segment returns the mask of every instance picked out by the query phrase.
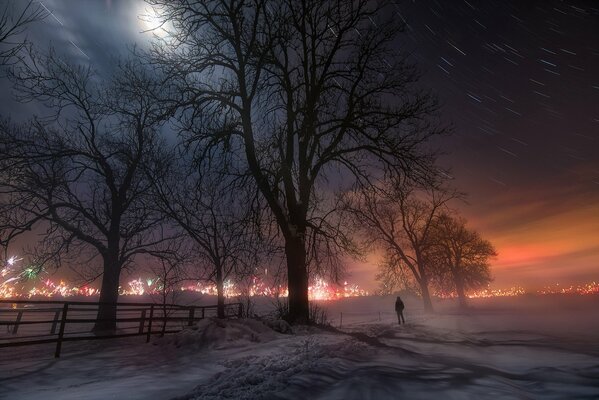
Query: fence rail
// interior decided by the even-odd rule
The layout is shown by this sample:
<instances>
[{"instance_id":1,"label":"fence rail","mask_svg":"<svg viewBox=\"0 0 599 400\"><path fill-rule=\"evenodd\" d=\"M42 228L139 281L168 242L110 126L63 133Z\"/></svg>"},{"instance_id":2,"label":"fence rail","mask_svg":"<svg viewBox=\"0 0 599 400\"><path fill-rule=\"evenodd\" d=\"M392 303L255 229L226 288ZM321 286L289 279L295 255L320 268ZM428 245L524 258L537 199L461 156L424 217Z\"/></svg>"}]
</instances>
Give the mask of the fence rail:
<instances>
[{"instance_id":1,"label":"fence rail","mask_svg":"<svg viewBox=\"0 0 599 400\"><path fill-rule=\"evenodd\" d=\"M187 306L172 304L134 303L108 303L73 301L0 300L0 348L48 343L56 343L55 357L60 357L62 342L145 336L148 343L153 335L175 333L203 319L217 314L217 306ZM116 306L116 319L97 319L96 315L101 304ZM243 313L243 305L239 303L227 303L225 307L225 317L241 317ZM92 332L94 323L107 321L116 323L116 330L108 332Z\"/></svg>"}]
</instances>

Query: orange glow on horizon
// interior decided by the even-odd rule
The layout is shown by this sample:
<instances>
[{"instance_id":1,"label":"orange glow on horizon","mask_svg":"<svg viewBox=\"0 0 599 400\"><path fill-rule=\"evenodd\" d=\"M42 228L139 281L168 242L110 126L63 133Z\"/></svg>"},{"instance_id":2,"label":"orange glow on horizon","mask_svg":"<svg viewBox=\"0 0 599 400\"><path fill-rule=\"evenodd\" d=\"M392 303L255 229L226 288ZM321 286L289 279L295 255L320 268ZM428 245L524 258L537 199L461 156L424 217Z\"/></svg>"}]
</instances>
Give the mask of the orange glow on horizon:
<instances>
[{"instance_id":1,"label":"orange glow on horizon","mask_svg":"<svg viewBox=\"0 0 599 400\"><path fill-rule=\"evenodd\" d=\"M514 200L516 193L507 193L496 199L493 204L486 206L493 211L482 212L480 207L476 210L464 210L473 227L493 243L499 255L491 263L492 272L496 279L496 284L505 285L516 283L528 289L539 289L554 282L580 283L598 279L599 271L599 202L592 202L590 198L571 199L567 197L541 200L534 198L538 196L532 189L530 193L522 193L518 201ZM475 212L477 216L468 215Z\"/></svg>"}]
</instances>

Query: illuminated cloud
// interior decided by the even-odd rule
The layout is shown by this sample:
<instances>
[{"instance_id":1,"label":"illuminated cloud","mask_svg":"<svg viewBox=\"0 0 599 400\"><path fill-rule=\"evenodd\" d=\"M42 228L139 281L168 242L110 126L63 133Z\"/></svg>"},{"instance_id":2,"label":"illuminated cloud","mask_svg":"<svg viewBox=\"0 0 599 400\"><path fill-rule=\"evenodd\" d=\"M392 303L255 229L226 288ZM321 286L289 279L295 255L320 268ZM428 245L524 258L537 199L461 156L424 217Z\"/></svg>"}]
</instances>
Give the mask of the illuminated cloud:
<instances>
[{"instance_id":1,"label":"illuminated cloud","mask_svg":"<svg viewBox=\"0 0 599 400\"><path fill-rule=\"evenodd\" d=\"M597 192L578 185L565 186L535 185L527 189L521 188L496 196L486 203L473 203L472 208L465 211L474 226L495 245L499 254L493 265L497 285L515 283L536 287L558 281L579 282L596 279L599 272L599 204Z\"/></svg>"}]
</instances>

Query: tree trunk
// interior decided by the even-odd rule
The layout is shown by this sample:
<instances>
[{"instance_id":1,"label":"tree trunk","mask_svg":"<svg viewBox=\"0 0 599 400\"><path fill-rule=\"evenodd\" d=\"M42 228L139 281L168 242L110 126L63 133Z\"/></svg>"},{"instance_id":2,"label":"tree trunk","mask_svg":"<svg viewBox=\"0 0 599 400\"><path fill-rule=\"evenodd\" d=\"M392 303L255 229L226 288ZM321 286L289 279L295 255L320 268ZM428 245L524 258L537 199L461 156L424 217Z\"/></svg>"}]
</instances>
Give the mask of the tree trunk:
<instances>
[{"instance_id":1,"label":"tree trunk","mask_svg":"<svg viewBox=\"0 0 599 400\"><path fill-rule=\"evenodd\" d=\"M428 282L425 278L420 281L420 286L424 307L424 311L427 313L431 313L434 311L430 295L429 287L428 286Z\"/></svg>"},{"instance_id":2,"label":"tree trunk","mask_svg":"<svg viewBox=\"0 0 599 400\"><path fill-rule=\"evenodd\" d=\"M467 299L465 293L464 284L463 280L459 274L454 274L454 282L455 284L458 297L458 302L460 310L461 309L465 309L468 307L467 303Z\"/></svg>"},{"instance_id":3,"label":"tree trunk","mask_svg":"<svg viewBox=\"0 0 599 400\"><path fill-rule=\"evenodd\" d=\"M220 320L225 318L225 305L224 286L222 268L223 267L217 266L216 271L216 276L217 298L217 316Z\"/></svg>"},{"instance_id":4,"label":"tree trunk","mask_svg":"<svg viewBox=\"0 0 599 400\"><path fill-rule=\"evenodd\" d=\"M306 256L305 243L302 235L286 237L285 250L287 264L288 278L288 293L289 314L287 318L288 322L292 324L307 324L309 320L308 278L308 274L306 266Z\"/></svg>"},{"instance_id":5,"label":"tree trunk","mask_svg":"<svg viewBox=\"0 0 599 400\"><path fill-rule=\"evenodd\" d=\"M168 314L167 307L167 300L166 283L166 279L164 279L164 287L162 303L162 310L164 319L163 320L161 332L160 337L164 337L165 333L166 333L167 319L167 312Z\"/></svg>"},{"instance_id":6,"label":"tree trunk","mask_svg":"<svg viewBox=\"0 0 599 400\"><path fill-rule=\"evenodd\" d=\"M106 331L111 332L116 330L117 304L119 293L119 282L121 269L116 256L109 256L104 258L104 267L99 301L100 303L97 315L97 320L92 330L97 333Z\"/></svg>"}]
</instances>

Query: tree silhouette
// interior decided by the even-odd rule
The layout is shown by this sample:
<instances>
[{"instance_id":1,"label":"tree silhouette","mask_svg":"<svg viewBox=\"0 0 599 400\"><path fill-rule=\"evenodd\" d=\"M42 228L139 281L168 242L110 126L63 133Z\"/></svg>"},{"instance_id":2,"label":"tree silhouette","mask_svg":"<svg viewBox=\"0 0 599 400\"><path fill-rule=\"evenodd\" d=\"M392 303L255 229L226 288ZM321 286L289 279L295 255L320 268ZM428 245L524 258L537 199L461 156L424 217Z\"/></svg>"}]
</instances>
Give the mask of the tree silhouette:
<instances>
[{"instance_id":1,"label":"tree silhouette","mask_svg":"<svg viewBox=\"0 0 599 400\"><path fill-rule=\"evenodd\" d=\"M24 8L19 11L15 5L16 1L5 1L4 8L0 11L0 65L5 65L12 64L20 50L26 46L27 42L21 37L27 26L34 22L45 18L47 14L39 4L34 6L34 1L29 1Z\"/></svg>"},{"instance_id":2,"label":"tree silhouette","mask_svg":"<svg viewBox=\"0 0 599 400\"><path fill-rule=\"evenodd\" d=\"M339 240L342 231L336 221L335 195L357 185L368 185L372 178L387 173L421 179L430 174L432 158L425 145L429 137L439 131L429 123L435 104L431 97L416 86L418 74L395 46L403 26L393 16L392 5L364 0L346 2L303 0L217 0L200 2L189 0L146 0L163 19L162 29L170 31L164 39L157 38L151 54L151 62L161 65L179 91L170 104L178 109L181 128L204 147L222 146L238 156L253 180L275 221L284 242L289 293L289 321L304 324L309 319L307 238L317 235L330 244L321 248L344 252L349 241Z\"/></svg>"},{"instance_id":3,"label":"tree silhouette","mask_svg":"<svg viewBox=\"0 0 599 400\"><path fill-rule=\"evenodd\" d=\"M144 171L160 154L161 142L158 129L166 118L161 106L152 101L154 91L165 90L152 77L151 73L134 62L123 62L112 80L103 82L90 68L65 63L52 51L47 56L31 53L32 63L20 65L12 71L12 78L21 101L41 101L52 114L44 118L34 118L28 124L17 126L5 120L0 127L0 181L2 227L8 231L8 240L39 225L46 228L46 243L52 243L57 253L81 249L90 252L92 258L100 257L102 265L101 302L94 330L114 329L120 275L123 268L132 263L136 255L146 252L164 240L163 217L152 209L151 186Z\"/></svg>"},{"instance_id":4,"label":"tree silhouette","mask_svg":"<svg viewBox=\"0 0 599 400\"><path fill-rule=\"evenodd\" d=\"M394 284L405 278L404 273L407 268L410 272L416 282L423 300L425 311L429 312L433 311L430 293L432 274L430 252L433 244L432 229L435 220L446 208L449 201L460 196L457 192L432 186L422 189L408 183L381 182L378 187L364 189L354 194L348 201L346 208L352 215L367 244L377 246L385 252L380 278L393 278L386 285Z\"/></svg>"},{"instance_id":5,"label":"tree silhouette","mask_svg":"<svg viewBox=\"0 0 599 400\"><path fill-rule=\"evenodd\" d=\"M229 176L214 172L206 165L194 163L195 156L188 151L179 152L174 148L171 156L165 159L166 163L158 164L151 174L157 209L177 226L192 243L193 262L201 279L214 283L217 289L217 316L225 319L225 298L224 285L226 280L232 278L240 279L255 268L261 245L254 225L252 201L252 189L245 186L238 187Z\"/></svg>"},{"instance_id":6,"label":"tree silhouette","mask_svg":"<svg viewBox=\"0 0 599 400\"><path fill-rule=\"evenodd\" d=\"M465 219L444 213L438 216L434 221L432 229L432 245L430 253L431 261L434 271L435 280L440 287L445 290L456 291L461 309L467 307L466 290L484 288L492 281L489 266L489 259L497 255L496 251L490 242L482 238L479 233L467 228Z\"/></svg>"}]
</instances>

